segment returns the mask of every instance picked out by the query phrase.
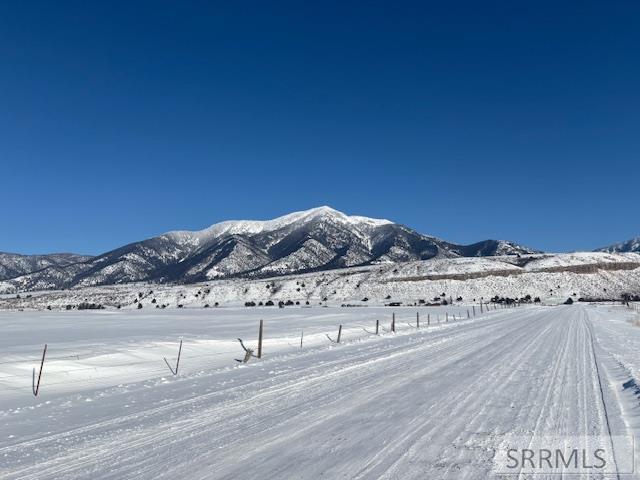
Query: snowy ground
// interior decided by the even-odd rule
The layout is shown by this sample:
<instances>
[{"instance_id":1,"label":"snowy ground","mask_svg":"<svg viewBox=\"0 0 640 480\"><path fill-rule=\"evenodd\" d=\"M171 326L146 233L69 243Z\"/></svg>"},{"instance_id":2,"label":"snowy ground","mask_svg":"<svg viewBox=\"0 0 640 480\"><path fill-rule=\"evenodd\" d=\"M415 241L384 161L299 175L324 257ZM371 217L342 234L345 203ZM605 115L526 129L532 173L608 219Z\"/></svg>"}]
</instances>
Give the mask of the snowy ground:
<instances>
[{"instance_id":1,"label":"snowy ground","mask_svg":"<svg viewBox=\"0 0 640 480\"><path fill-rule=\"evenodd\" d=\"M260 318L264 321L264 358L290 353L300 354L301 335L304 348L331 346L326 334L336 340L339 324L343 325L342 342L365 339L370 336L364 330L375 332L376 319L380 322L380 334L388 332L395 312L397 333L415 330L416 314L420 314L421 326L442 329L451 328L454 320L480 314L480 306L413 308L243 308L195 309L139 311L5 312L0 312L0 387L4 392L0 399L0 408L13 404L14 399L24 398L32 390L32 369L39 364L44 343L48 344L46 368L42 399L54 394L90 391L98 387L111 387L140 380L167 381L161 377L171 374L162 358L175 359L178 353L179 341L183 340L180 374L201 374L217 368L236 368L235 358L242 358L244 353L237 339L242 338L248 347L256 348Z\"/></svg>"},{"instance_id":2,"label":"snowy ground","mask_svg":"<svg viewBox=\"0 0 640 480\"><path fill-rule=\"evenodd\" d=\"M428 479L492 478L492 454L506 434L539 438L546 435L639 435L640 429L640 346L640 327L633 324L639 313L620 306L525 307L485 312L467 320L467 307L409 308L341 308L241 309L96 312L0 312L0 479L246 478L285 479L349 478ZM265 321L264 359L239 367L233 359L242 355L235 337L242 337L255 346L259 318ZM49 346L39 398L31 395L31 374L45 341ZM392 311L396 313L397 334L367 335L361 327L373 328L377 317L388 329ZM172 377L162 358L174 361L180 337L184 340L179 376ZM324 333L336 336L338 324L344 325L342 345L330 344ZM422 330L415 329L416 311L420 311ZM300 331L305 331L303 349L299 349Z\"/></svg>"}]
</instances>

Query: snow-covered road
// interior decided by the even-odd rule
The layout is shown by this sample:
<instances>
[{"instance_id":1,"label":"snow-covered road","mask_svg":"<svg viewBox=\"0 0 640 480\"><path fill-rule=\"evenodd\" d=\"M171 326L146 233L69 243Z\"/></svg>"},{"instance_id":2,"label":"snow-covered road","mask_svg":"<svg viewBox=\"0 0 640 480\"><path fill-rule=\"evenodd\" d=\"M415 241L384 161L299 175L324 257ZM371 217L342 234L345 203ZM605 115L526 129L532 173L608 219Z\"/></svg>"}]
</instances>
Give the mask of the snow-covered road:
<instances>
[{"instance_id":1,"label":"snow-covered road","mask_svg":"<svg viewBox=\"0 0 640 480\"><path fill-rule=\"evenodd\" d=\"M630 382L638 378L640 329L626 321L630 314L619 309L569 306L565 307L531 307L499 311L446 326L351 340L339 346L314 345L299 351L285 351L247 366L200 371L173 378L126 384L79 393L63 393L50 399L45 397L0 411L0 479L150 479L171 478L205 479L231 478L290 479L477 479L492 478L494 450L508 434L524 437L628 435L639 432L640 399Z\"/></svg>"}]
</instances>

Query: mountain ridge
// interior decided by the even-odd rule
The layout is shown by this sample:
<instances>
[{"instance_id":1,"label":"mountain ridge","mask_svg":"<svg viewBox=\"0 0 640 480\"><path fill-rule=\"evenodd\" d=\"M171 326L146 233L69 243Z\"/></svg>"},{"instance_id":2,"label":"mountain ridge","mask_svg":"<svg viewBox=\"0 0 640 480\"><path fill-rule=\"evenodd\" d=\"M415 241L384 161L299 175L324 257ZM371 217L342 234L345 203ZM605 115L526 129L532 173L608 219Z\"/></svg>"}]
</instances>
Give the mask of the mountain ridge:
<instances>
[{"instance_id":1,"label":"mountain ridge","mask_svg":"<svg viewBox=\"0 0 640 480\"><path fill-rule=\"evenodd\" d=\"M594 250L598 252L615 253L640 253L640 236L638 236L629 240L617 243L604 247Z\"/></svg>"},{"instance_id":2,"label":"mountain ridge","mask_svg":"<svg viewBox=\"0 0 640 480\"><path fill-rule=\"evenodd\" d=\"M20 254L8 252L0 252L0 280L16 277L54 266L66 266L88 260L93 257L87 255L68 253L35 254L33 255Z\"/></svg>"},{"instance_id":3,"label":"mountain ridge","mask_svg":"<svg viewBox=\"0 0 640 480\"><path fill-rule=\"evenodd\" d=\"M0 280L20 290L54 289L137 282L184 283L238 277L257 278L382 263L393 263L434 258L478 257L484 256L529 254L538 252L513 242L494 240L486 240L468 245L458 245L436 237L422 234L408 227L388 220L348 215L326 206L322 206L263 221L241 220L221 222L199 231L172 231L137 242L133 242L102 254L66 264L53 263L40 269Z\"/></svg>"}]
</instances>

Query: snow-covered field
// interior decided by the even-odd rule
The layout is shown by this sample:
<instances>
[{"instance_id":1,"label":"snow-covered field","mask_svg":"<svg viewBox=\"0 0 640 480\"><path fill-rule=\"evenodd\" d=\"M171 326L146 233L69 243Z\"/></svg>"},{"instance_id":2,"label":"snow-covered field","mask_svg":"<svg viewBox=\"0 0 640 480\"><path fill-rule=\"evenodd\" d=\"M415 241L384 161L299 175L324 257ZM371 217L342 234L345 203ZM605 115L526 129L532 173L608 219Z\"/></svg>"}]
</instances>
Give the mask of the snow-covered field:
<instances>
[{"instance_id":1,"label":"snow-covered field","mask_svg":"<svg viewBox=\"0 0 640 480\"><path fill-rule=\"evenodd\" d=\"M546 435L602 436L640 434L640 327L633 324L639 313L620 306L531 306L472 313L471 306L424 308L243 308L150 310L95 312L0 312L0 479L246 478L283 479L349 478L428 479L492 478L492 455L507 434L540 438ZM233 360L242 356L236 336L255 347L259 319L265 319L264 357L241 366ZM43 344L49 344L38 398L31 394L31 369L38 366ZM393 311L396 315L396 334L368 335L362 328L373 329L378 318L388 330ZM178 376L172 376L162 357L174 365L180 338L184 341ZM335 338L339 324L343 324L342 345L330 343L325 334ZM623 466L628 452L616 452ZM418 310L422 329L414 328ZM303 347L298 346L304 330Z\"/></svg>"},{"instance_id":2,"label":"snow-covered field","mask_svg":"<svg viewBox=\"0 0 640 480\"><path fill-rule=\"evenodd\" d=\"M143 311L0 312L0 387L4 392L0 400L0 409L17 398L24 398L32 389L32 368L39 364L44 343L48 345L43 393L79 392L147 379L167 381L161 377L172 375L162 358L173 359L169 364L174 365L181 339L183 341L179 373L190 374L204 373L217 368L236 368L235 358L242 358L244 353L237 339L242 338L247 346L256 349L260 319L264 321L263 353L266 359L276 354L299 353L301 337L304 349L331 345L326 334L336 339L339 325L343 325L342 342L370 337L365 330L375 332L376 319L380 322L379 333L389 332L394 312L396 316L396 332L415 330L416 314L420 314L421 327L448 328L458 319L480 314L480 306L413 308L257 308L181 309Z\"/></svg>"}]
</instances>

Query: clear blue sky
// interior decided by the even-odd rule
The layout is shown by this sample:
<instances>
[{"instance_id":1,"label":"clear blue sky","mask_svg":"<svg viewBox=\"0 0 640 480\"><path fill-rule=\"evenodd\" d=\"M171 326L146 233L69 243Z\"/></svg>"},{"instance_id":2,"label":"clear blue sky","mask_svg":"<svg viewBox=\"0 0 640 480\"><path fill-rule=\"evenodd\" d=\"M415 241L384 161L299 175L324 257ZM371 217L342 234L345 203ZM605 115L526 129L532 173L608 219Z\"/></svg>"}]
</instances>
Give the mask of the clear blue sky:
<instances>
[{"instance_id":1,"label":"clear blue sky","mask_svg":"<svg viewBox=\"0 0 640 480\"><path fill-rule=\"evenodd\" d=\"M640 1L517 2L510 1L410 2L163 2L1 2L0 7L0 139L1 185L0 250L27 253L62 251L98 253L173 229L199 229L224 219L265 218L325 204L348 213L388 218L452 241L469 243L486 238L504 238L552 251L590 249L640 234Z\"/></svg>"}]
</instances>

